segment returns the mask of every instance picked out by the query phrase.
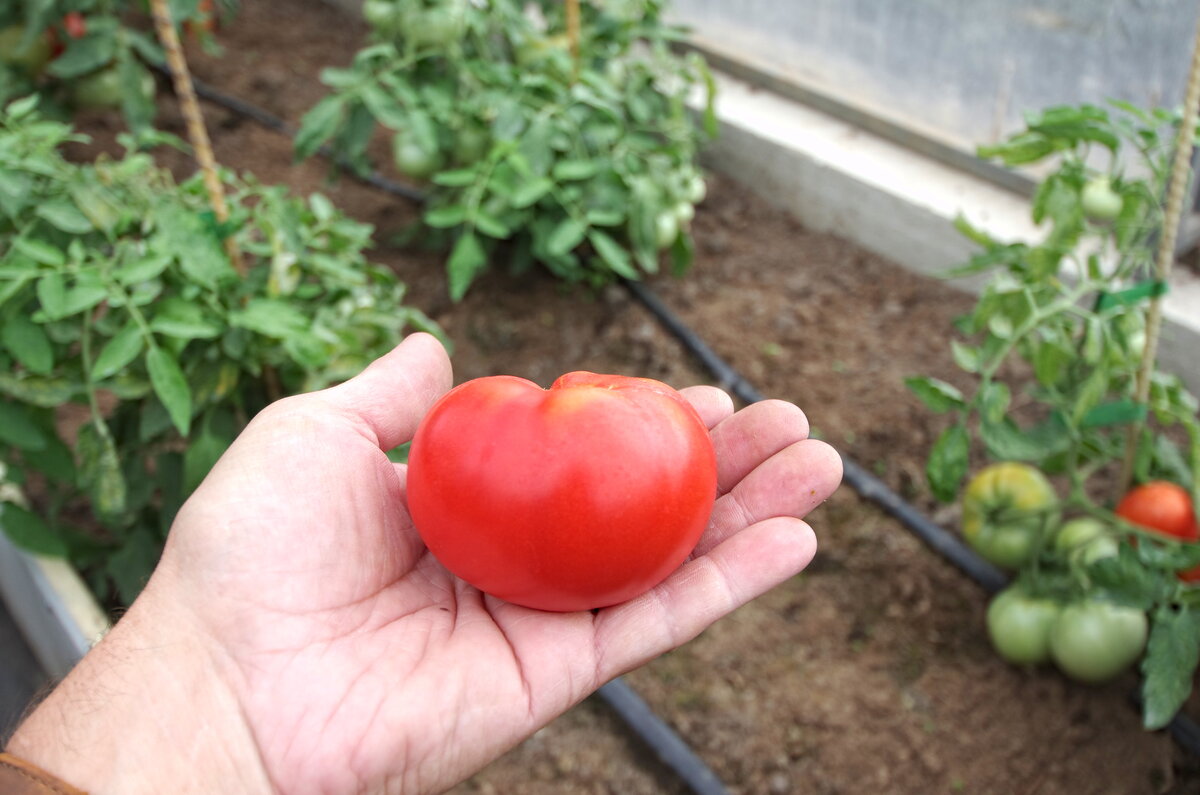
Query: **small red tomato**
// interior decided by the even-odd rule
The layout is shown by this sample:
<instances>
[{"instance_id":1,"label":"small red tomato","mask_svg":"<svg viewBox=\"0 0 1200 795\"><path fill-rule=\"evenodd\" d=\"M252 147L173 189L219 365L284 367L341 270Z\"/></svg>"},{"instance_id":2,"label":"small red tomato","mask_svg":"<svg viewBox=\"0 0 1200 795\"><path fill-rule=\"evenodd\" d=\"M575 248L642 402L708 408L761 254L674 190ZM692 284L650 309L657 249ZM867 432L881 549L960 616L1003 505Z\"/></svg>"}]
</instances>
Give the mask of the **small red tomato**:
<instances>
[{"instance_id":1,"label":"small red tomato","mask_svg":"<svg viewBox=\"0 0 1200 795\"><path fill-rule=\"evenodd\" d=\"M1118 503L1115 513L1129 522L1183 541L1200 541L1200 526L1197 522L1191 497L1187 490L1174 483L1163 481L1152 481L1133 488ZM1179 578L1187 582L1200 582L1200 566L1179 573Z\"/></svg>"},{"instance_id":2,"label":"small red tomato","mask_svg":"<svg viewBox=\"0 0 1200 795\"><path fill-rule=\"evenodd\" d=\"M87 32L87 26L85 18L80 12L72 11L63 16L63 27L69 38L78 39L84 37Z\"/></svg>"},{"instance_id":3,"label":"small red tomato","mask_svg":"<svg viewBox=\"0 0 1200 795\"><path fill-rule=\"evenodd\" d=\"M415 526L434 556L454 574L492 596L529 607L554 611L584 610L621 603L656 586L686 559L706 526L716 494L716 461L707 429L695 411L674 388L649 379L576 372L561 376L548 390L520 377L496 376L467 381L440 398L421 423L411 446L407 482L408 504Z\"/></svg>"}]
</instances>

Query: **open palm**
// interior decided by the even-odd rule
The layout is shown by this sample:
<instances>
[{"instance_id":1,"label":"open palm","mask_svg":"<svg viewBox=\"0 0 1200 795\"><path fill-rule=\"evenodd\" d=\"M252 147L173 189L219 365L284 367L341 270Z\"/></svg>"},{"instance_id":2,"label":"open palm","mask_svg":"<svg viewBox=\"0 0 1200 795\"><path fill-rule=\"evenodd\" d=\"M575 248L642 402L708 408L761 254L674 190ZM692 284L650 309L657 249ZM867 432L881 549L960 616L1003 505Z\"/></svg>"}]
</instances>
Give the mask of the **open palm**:
<instances>
[{"instance_id":1,"label":"open palm","mask_svg":"<svg viewBox=\"0 0 1200 795\"><path fill-rule=\"evenodd\" d=\"M840 480L840 461L831 448L807 438L808 426L798 408L772 400L734 413L729 397L715 388L697 387L683 392L709 426L718 456L719 497L708 529L690 560L653 591L624 604L592 612L558 614L526 609L487 596L448 573L420 542L405 508L405 466L390 463L383 451L410 439L425 410L450 386L450 364L436 340L417 334L354 380L326 391L280 401L255 419L180 513L157 576L175 582L171 597L186 605L215 648L271 784L287 792L423 792L440 790L469 775L621 672L692 638L710 623L804 567L815 552L815 538L800 517L830 494ZM146 598L159 598L167 589L151 587Z\"/></svg>"}]
</instances>

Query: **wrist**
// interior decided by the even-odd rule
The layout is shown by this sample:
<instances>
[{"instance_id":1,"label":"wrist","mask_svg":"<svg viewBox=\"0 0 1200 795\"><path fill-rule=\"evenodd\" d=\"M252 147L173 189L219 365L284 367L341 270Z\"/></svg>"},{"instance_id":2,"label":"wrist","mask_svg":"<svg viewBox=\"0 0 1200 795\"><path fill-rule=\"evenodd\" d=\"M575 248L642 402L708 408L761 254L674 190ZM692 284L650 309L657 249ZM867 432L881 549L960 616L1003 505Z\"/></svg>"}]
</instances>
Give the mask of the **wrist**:
<instances>
[{"instance_id":1,"label":"wrist","mask_svg":"<svg viewBox=\"0 0 1200 795\"><path fill-rule=\"evenodd\" d=\"M182 791L268 792L271 788L231 682L232 673L187 612L158 597L153 580L125 616L18 728L5 750L92 794Z\"/></svg>"}]
</instances>

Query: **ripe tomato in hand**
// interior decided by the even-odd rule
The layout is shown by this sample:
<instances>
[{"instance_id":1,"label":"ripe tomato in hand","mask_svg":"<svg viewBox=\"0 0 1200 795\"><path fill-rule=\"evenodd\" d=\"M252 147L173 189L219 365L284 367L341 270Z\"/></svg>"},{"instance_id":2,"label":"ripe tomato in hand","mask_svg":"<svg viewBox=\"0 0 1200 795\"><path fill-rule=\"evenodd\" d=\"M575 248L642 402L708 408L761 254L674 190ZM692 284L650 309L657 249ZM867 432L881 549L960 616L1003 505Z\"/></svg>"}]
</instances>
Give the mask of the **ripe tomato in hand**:
<instances>
[{"instance_id":1,"label":"ripe tomato in hand","mask_svg":"<svg viewBox=\"0 0 1200 795\"><path fill-rule=\"evenodd\" d=\"M1180 540L1194 542L1200 540L1200 526L1197 522L1191 497L1188 491L1177 484L1165 481L1153 481L1135 487L1125 494L1116 507L1115 514L1131 523ZM1200 566L1179 573L1179 578L1187 582L1200 582Z\"/></svg>"},{"instance_id":2,"label":"ripe tomato in hand","mask_svg":"<svg viewBox=\"0 0 1200 795\"><path fill-rule=\"evenodd\" d=\"M576 372L561 376L547 391L521 377L495 376L467 381L442 397L421 422L411 446L407 482L408 505L415 526L433 555L454 574L492 596L529 607L554 611L584 610L621 603L657 585L684 561L705 529L716 495L716 456L705 425L684 398L669 386L649 379Z\"/></svg>"}]
</instances>

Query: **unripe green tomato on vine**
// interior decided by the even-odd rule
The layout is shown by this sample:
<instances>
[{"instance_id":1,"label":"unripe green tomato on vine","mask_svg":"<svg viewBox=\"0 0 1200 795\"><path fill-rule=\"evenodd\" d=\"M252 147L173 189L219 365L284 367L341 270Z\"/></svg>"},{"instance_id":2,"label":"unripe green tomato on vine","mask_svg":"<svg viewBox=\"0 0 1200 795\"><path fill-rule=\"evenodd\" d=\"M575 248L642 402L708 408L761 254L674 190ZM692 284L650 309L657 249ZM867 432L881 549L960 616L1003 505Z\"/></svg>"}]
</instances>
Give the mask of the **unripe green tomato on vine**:
<instances>
[{"instance_id":1,"label":"unripe green tomato on vine","mask_svg":"<svg viewBox=\"0 0 1200 795\"><path fill-rule=\"evenodd\" d=\"M1097 222L1109 222L1119 217L1123 204L1123 199L1112 187L1108 177L1096 177L1086 183L1081 193L1081 204L1084 214L1091 220Z\"/></svg>"}]
</instances>

